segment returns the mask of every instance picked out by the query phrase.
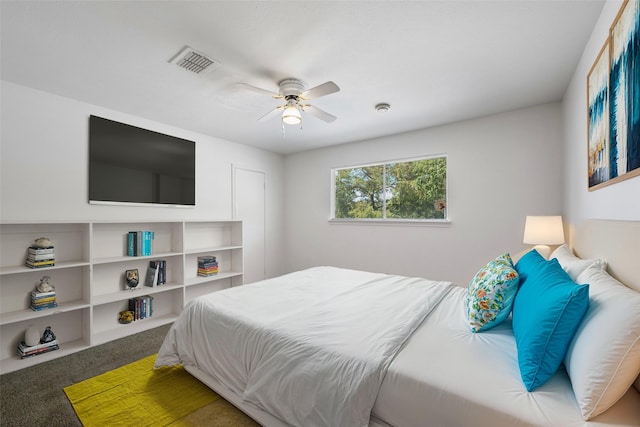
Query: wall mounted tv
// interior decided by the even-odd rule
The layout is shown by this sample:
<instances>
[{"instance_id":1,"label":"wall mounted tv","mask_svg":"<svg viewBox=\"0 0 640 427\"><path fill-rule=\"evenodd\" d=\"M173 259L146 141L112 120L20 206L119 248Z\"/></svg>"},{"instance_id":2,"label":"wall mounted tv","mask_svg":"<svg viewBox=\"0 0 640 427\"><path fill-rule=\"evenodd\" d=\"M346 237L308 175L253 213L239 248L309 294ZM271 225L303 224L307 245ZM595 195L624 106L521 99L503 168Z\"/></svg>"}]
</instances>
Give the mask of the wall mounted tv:
<instances>
[{"instance_id":1,"label":"wall mounted tv","mask_svg":"<svg viewBox=\"0 0 640 427\"><path fill-rule=\"evenodd\" d=\"M169 206L195 206L195 142L171 136L91 115L89 122L89 202L101 204L122 203L130 203Z\"/></svg>"}]
</instances>

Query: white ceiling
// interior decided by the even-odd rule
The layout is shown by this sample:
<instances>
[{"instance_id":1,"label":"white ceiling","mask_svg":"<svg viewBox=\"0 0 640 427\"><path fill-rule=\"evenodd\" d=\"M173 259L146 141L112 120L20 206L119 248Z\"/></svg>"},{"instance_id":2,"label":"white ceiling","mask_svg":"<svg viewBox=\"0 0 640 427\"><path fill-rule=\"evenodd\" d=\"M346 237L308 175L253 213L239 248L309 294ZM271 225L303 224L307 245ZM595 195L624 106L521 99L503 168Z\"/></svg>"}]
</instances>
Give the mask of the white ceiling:
<instances>
[{"instance_id":1,"label":"white ceiling","mask_svg":"<svg viewBox=\"0 0 640 427\"><path fill-rule=\"evenodd\" d=\"M186 129L284 154L433 126L523 107L561 100L603 6L603 1L275 1L1 1L1 78L8 81ZM301 79L308 89L332 79L342 90L311 103L339 118L329 125L306 113L301 128L294 126L283 127L277 116L263 123L256 120L278 104L270 97L238 88L240 82L276 91L278 81L290 77ZM203 75L189 73L168 61L187 45L223 63L219 68ZM373 107L382 101L392 105L386 114L377 113Z\"/></svg>"}]
</instances>

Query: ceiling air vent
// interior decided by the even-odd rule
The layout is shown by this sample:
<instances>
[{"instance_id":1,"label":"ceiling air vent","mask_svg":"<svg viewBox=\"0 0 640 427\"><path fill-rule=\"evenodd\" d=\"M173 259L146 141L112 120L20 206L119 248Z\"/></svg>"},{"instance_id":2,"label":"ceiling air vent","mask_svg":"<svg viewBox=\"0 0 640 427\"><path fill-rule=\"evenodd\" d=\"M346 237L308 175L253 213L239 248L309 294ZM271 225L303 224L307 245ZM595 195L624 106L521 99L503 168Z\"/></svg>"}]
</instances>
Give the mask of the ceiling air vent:
<instances>
[{"instance_id":1,"label":"ceiling air vent","mask_svg":"<svg viewBox=\"0 0 640 427\"><path fill-rule=\"evenodd\" d=\"M204 54L186 46L178 54L172 58L169 62L178 65L178 66L187 70L198 74L204 71L210 71L217 68L222 63L209 57Z\"/></svg>"}]
</instances>

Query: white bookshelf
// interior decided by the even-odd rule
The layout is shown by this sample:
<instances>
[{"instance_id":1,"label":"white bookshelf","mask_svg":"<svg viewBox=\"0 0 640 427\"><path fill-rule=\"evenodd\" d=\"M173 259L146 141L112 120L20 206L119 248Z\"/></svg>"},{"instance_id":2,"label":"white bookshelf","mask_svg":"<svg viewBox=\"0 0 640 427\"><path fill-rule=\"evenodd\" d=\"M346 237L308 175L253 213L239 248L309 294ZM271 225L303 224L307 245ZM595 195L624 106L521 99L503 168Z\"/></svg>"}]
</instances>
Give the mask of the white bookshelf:
<instances>
[{"instance_id":1,"label":"white bookshelf","mask_svg":"<svg viewBox=\"0 0 640 427\"><path fill-rule=\"evenodd\" d=\"M196 297L233 286L242 285L243 279L242 222L233 220L210 221L118 222L4 222L0 224L0 370L3 374L67 355L87 348L173 322L188 302ZM16 352L18 342L24 340L24 332L30 324L44 331L46 326L51 326L60 345L59 350L20 360ZM36 269L24 267L27 249L35 239L45 236L51 239L55 248L56 266ZM44 275L51 277L51 283L55 286L58 307L40 311L30 310L30 293ZM126 324L118 323L118 313L127 309L130 297L153 296L153 317ZM127 257L127 233L140 230L153 231L155 235L152 256ZM149 261L163 259L167 264L167 283L156 287L145 287L144 282ZM204 255L216 256L219 264L219 273L209 277L197 276L197 258ZM127 289L124 282L124 271L130 269L139 269L140 283L134 291Z\"/></svg>"}]
</instances>

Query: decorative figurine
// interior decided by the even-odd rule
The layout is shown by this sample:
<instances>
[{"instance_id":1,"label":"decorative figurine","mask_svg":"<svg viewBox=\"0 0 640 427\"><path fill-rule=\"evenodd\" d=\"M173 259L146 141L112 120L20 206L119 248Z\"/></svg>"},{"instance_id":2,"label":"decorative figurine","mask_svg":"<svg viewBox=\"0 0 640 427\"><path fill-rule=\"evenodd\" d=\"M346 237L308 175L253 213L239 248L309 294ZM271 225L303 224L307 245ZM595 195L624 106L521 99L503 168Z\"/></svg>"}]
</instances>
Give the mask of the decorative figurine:
<instances>
[{"instance_id":1,"label":"decorative figurine","mask_svg":"<svg viewBox=\"0 0 640 427\"><path fill-rule=\"evenodd\" d=\"M53 247L52 243L50 239L45 237L40 237L33 242L32 247L37 248L43 249Z\"/></svg>"},{"instance_id":2,"label":"decorative figurine","mask_svg":"<svg viewBox=\"0 0 640 427\"><path fill-rule=\"evenodd\" d=\"M55 287L49 282L50 278L50 276L44 276L40 279L40 283L39 283L36 288L39 293L42 293L55 291Z\"/></svg>"},{"instance_id":3,"label":"decorative figurine","mask_svg":"<svg viewBox=\"0 0 640 427\"><path fill-rule=\"evenodd\" d=\"M56 337L52 330L50 326L47 326L40 340L41 345L42 344L52 342L52 341L56 340Z\"/></svg>"},{"instance_id":4,"label":"decorative figurine","mask_svg":"<svg viewBox=\"0 0 640 427\"><path fill-rule=\"evenodd\" d=\"M40 338L40 333L37 327L33 325L29 325L25 332L24 343L25 341L26 346L31 347L36 345L39 344Z\"/></svg>"},{"instance_id":5,"label":"decorative figurine","mask_svg":"<svg viewBox=\"0 0 640 427\"><path fill-rule=\"evenodd\" d=\"M131 323L134 319L134 314L132 311L126 310L125 311L121 311L119 314L119 322L125 324Z\"/></svg>"},{"instance_id":6,"label":"decorative figurine","mask_svg":"<svg viewBox=\"0 0 640 427\"><path fill-rule=\"evenodd\" d=\"M125 275L125 282L127 287L132 290L138 286L139 282L139 274L137 269L134 269L130 270L126 270Z\"/></svg>"}]
</instances>

